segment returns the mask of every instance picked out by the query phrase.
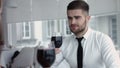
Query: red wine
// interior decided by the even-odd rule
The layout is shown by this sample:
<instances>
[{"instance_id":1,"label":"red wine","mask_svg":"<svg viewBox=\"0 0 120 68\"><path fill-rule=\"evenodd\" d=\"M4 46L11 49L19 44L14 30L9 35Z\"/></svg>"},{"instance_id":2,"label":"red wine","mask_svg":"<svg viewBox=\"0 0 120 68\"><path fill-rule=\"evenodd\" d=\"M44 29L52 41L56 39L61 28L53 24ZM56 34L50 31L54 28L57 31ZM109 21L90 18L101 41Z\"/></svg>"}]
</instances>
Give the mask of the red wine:
<instances>
[{"instance_id":1,"label":"red wine","mask_svg":"<svg viewBox=\"0 0 120 68\"><path fill-rule=\"evenodd\" d=\"M37 59L39 63L40 63L42 67L49 67L54 63L55 59L55 50L53 49L38 49L37 52Z\"/></svg>"},{"instance_id":2,"label":"red wine","mask_svg":"<svg viewBox=\"0 0 120 68\"><path fill-rule=\"evenodd\" d=\"M62 36L52 36L51 41L54 41L55 45L55 48L59 48L62 44Z\"/></svg>"}]
</instances>

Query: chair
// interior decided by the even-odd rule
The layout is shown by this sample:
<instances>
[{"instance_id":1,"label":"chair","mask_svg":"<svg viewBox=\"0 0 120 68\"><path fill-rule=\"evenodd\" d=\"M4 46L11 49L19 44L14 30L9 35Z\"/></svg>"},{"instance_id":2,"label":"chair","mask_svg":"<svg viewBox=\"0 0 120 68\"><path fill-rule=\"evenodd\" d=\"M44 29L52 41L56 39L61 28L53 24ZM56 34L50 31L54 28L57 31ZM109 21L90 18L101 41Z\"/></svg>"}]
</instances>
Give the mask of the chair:
<instances>
[{"instance_id":1,"label":"chair","mask_svg":"<svg viewBox=\"0 0 120 68\"><path fill-rule=\"evenodd\" d=\"M34 48L30 47L24 47L20 52L18 56L16 57L11 65L11 68L21 68L32 67L34 58Z\"/></svg>"}]
</instances>

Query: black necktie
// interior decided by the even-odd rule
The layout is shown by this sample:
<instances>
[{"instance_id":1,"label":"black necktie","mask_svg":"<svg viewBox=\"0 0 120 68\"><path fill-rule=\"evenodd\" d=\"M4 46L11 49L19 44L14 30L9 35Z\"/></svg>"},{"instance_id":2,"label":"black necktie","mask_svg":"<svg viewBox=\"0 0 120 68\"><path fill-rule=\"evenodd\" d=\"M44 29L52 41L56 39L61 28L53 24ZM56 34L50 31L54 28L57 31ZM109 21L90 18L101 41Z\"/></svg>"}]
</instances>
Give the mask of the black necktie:
<instances>
[{"instance_id":1,"label":"black necktie","mask_svg":"<svg viewBox=\"0 0 120 68\"><path fill-rule=\"evenodd\" d=\"M82 42L83 37L79 38L75 38L78 40L78 45L77 56L77 60L78 68L82 68L83 64L83 49L81 45L81 40Z\"/></svg>"}]
</instances>

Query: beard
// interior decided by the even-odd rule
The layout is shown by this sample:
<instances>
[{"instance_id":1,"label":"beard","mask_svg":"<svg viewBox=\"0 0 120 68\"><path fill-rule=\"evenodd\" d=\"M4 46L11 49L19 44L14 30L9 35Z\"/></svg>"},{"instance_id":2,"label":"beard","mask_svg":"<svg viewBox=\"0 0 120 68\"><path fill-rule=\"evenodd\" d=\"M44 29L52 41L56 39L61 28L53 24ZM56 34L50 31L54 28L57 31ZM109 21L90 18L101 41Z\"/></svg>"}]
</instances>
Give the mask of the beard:
<instances>
[{"instance_id":1,"label":"beard","mask_svg":"<svg viewBox=\"0 0 120 68\"><path fill-rule=\"evenodd\" d=\"M75 35L82 34L86 29L87 25L86 20L81 26L75 25L79 27L78 29L74 30L71 28L70 27L71 32L75 34ZM71 24L70 26L72 26Z\"/></svg>"}]
</instances>

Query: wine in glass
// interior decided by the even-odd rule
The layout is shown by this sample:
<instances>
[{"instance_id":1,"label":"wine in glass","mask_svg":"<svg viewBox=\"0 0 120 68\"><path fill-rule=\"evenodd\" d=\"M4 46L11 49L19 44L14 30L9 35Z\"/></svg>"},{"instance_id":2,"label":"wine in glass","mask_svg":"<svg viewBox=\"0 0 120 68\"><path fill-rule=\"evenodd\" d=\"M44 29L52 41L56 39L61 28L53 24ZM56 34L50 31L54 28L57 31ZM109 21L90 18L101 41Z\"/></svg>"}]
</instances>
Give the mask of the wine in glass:
<instances>
[{"instance_id":1,"label":"wine in glass","mask_svg":"<svg viewBox=\"0 0 120 68\"><path fill-rule=\"evenodd\" d=\"M56 48L60 48L62 44L62 34L60 33L54 33L51 38L51 41L54 41L55 47Z\"/></svg>"},{"instance_id":2,"label":"wine in glass","mask_svg":"<svg viewBox=\"0 0 120 68\"><path fill-rule=\"evenodd\" d=\"M38 46L37 53L37 59L40 65L44 68L50 68L51 66L54 62L56 57L55 56L55 47L53 42L49 43L51 44L46 43L42 44L39 48Z\"/></svg>"}]
</instances>

